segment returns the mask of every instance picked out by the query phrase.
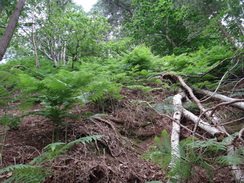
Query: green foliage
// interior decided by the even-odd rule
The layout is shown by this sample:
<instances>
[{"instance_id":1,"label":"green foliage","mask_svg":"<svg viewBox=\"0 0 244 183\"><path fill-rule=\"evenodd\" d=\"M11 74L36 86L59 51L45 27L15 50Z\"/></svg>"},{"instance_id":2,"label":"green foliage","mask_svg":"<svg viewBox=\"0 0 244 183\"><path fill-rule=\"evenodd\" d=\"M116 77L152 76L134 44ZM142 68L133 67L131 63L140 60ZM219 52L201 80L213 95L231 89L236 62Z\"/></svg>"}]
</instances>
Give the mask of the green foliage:
<instances>
[{"instance_id":1,"label":"green foliage","mask_svg":"<svg viewBox=\"0 0 244 183\"><path fill-rule=\"evenodd\" d=\"M83 72L87 72L93 76L93 79L89 84L85 91L90 93L87 97L88 100L92 102L93 101L99 101L103 102L108 99L112 98L116 100L120 100L122 97L119 93L121 89L122 85L120 82L124 79L125 75L126 74L120 71L122 70L118 70L119 64L117 60L113 60L111 59L106 62L102 63L85 63L81 66L80 70Z\"/></svg>"},{"instance_id":2,"label":"green foliage","mask_svg":"<svg viewBox=\"0 0 244 183\"><path fill-rule=\"evenodd\" d=\"M0 125L2 125L10 128L14 128L18 126L20 121L20 117L16 117L12 115L8 114L6 114L0 117Z\"/></svg>"},{"instance_id":3,"label":"green foliage","mask_svg":"<svg viewBox=\"0 0 244 183\"><path fill-rule=\"evenodd\" d=\"M155 137L155 142L157 146L152 146L149 151L142 155L142 158L148 159L153 162L158 164L163 170L169 168L167 175L171 181L178 181L174 179L178 176L180 180L187 180L195 174L194 169L196 166L200 166L206 170L210 180L212 179L211 167L208 163L204 156L206 152L215 151L223 150L223 144L219 145L215 143L217 139L210 140L205 143L205 141L196 141L196 138L187 138L181 141L179 146L180 154L180 158L171 155L171 147L170 138L167 132L164 130L161 135L161 138ZM174 157L174 166L168 167L170 162Z\"/></svg>"},{"instance_id":4,"label":"green foliage","mask_svg":"<svg viewBox=\"0 0 244 183\"><path fill-rule=\"evenodd\" d=\"M0 173L7 172L12 172L13 174L11 177L4 181L4 183L10 183L12 182L19 183L23 182L28 183L39 183L44 181L46 177L48 177L50 174L51 173L49 169L42 166L33 166L29 165L17 164L18 165L13 165L0 169Z\"/></svg>"},{"instance_id":5,"label":"green foliage","mask_svg":"<svg viewBox=\"0 0 244 183\"><path fill-rule=\"evenodd\" d=\"M6 105L9 100L11 100L10 95L11 93L15 91L18 83L18 79L15 74L2 70L0 70L0 106Z\"/></svg>"},{"instance_id":6,"label":"green foliage","mask_svg":"<svg viewBox=\"0 0 244 183\"><path fill-rule=\"evenodd\" d=\"M219 156L221 157L217 158L218 163L220 163L222 165L242 165L244 162L244 149L243 147L235 150L233 155Z\"/></svg>"},{"instance_id":7,"label":"green foliage","mask_svg":"<svg viewBox=\"0 0 244 183\"><path fill-rule=\"evenodd\" d=\"M225 59L233 56L235 52L230 51L228 47L220 46L215 46L210 49L206 49L202 46L198 51L190 53L185 53L177 56L175 55L167 56L160 58L155 58L153 64L165 71L174 71L178 74L185 75L194 75L198 76L203 74L213 68L221 61ZM216 87L216 83L231 66L231 62L224 62L208 74L201 78L189 78L188 82L194 84L194 86L199 88L206 87L212 88Z\"/></svg>"},{"instance_id":8,"label":"green foliage","mask_svg":"<svg viewBox=\"0 0 244 183\"><path fill-rule=\"evenodd\" d=\"M82 138L75 140L71 142L67 143L58 142L47 145L43 150L44 150L44 153L37 157L32 160L31 163L32 165L35 164L41 165L45 163L46 162L51 161L59 156L64 153L71 148L74 144L79 143L85 144L88 143L93 142L91 141L96 140L99 138L105 137L102 135L94 135L92 136L82 137Z\"/></svg>"},{"instance_id":9,"label":"green foliage","mask_svg":"<svg viewBox=\"0 0 244 183\"><path fill-rule=\"evenodd\" d=\"M149 151L148 151L144 154L141 157L145 159L148 159L154 163L157 163L161 168L166 169L168 166L171 160L171 148L170 139L168 134L166 130L163 130L161 136L161 140L159 137L155 137L154 140L157 146L158 147L152 146L151 146Z\"/></svg>"},{"instance_id":10,"label":"green foliage","mask_svg":"<svg viewBox=\"0 0 244 183\"><path fill-rule=\"evenodd\" d=\"M55 75L45 77L42 81L35 78L25 74L20 74L20 81L21 81L20 85L28 98L27 102L28 101L32 102L37 101L41 101L41 103L46 108L42 111L35 111L28 114L32 114L44 116L50 119L54 124L58 125L62 124L63 120L68 117L73 117L68 111L73 104L79 102L84 102L77 96L82 95L82 89L86 88L88 84L92 79L91 75L83 72L71 72L63 70L59 70L61 71ZM32 93L32 97L28 96Z\"/></svg>"},{"instance_id":11,"label":"green foliage","mask_svg":"<svg viewBox=\"0 0 244 183\"><path fill-rule=\"evenodd\" d=\"M241 89L237 89L236 88L235 93L231 94L231 97L239 97L244 96L244 88L239 88Z\"/></svg>"},{"instance_id":12,"label":"green foliage","mask_svg":"<svg viewBox=\"0 0 244 183\"><path fill-rule=\"evenodd\" d=\"M171 56L167 56L162 58L160 62L164 64L164 69L166 70L175 71L181 74L201 75L202 74L209 70L216 65L222 60L229 57L233 56L234 52L230 51L229 52L229 48L221 46L216 46L211 49L200 48L200 50L193 52L189 54L182 54L178 56L173 55ZM223 74L223 70L226 70L227 65L229 64L225 64L220 66L220 68L216 71L215 69L214 73L210 73L215 76L218 76L218 74ZM210 78L206 78L204 79L208 79Z\"/></svg>"},{"instance_id":13,"label":"green foliage","mask_svg":"<svg viewBox=\"0 0 244 183\"><path fill-rule=\"evenodd\" d=\"M145 45L142 45L138 46L131 52L125 56L125 63L128 64L130 69L136 68L135 69L135 71L149 70L151 68L153 56L149 48L148 49Z\"/></svg>"},{"instance_id":14,"label":"green foliage","mask_svg":"<svg viewBox=\"0 0 244 183\"><path fill-rule=\"evenodd\" d=\"M100 138L105 137L102 135L92 135L94 136L89 136L78 139L68 143L62 143L60 142L47 145L44 149L44 153L37 157L33 159L30 163L32 165L22 165L24 164L13 165L0 169L0 173L7 172L12 172L13 174L11 177L4 181L4 183L16 182L17 183L25 182L26 183L39 183L45 181L45 180L48 176L52 174L52 169L44 166L45 161L46 162L51 161L69 150L74 144L78 143L82 143L84 144L89 143Z\"/></svg>"},{"instance_id":15,"label":"green foliage","mask_svg":"<svg viewBox=\"0 0 244 183\"><path fill-rule=\"evenodd\" d=\"M162 114L173 114L171 113L175 111L174 105L173 107L172 101L173 97L169 97L165 99L163 103L160 103L152 104L153 108L158 112Z\"/></svg>"},{"instance_id":16,"label":"green foliage","mask_svg":"<svg viewBox=\"0 0 244 183\"><path fill-rule=\"evenodd\" d=\"M127 87L127 88L135 90L141 90L143 95L144 95L152 91L158 90L159 89L163 89L161 88L152 88L148 86L138 85L130 85L128 86Z\"/></svg>"}]
</instances>

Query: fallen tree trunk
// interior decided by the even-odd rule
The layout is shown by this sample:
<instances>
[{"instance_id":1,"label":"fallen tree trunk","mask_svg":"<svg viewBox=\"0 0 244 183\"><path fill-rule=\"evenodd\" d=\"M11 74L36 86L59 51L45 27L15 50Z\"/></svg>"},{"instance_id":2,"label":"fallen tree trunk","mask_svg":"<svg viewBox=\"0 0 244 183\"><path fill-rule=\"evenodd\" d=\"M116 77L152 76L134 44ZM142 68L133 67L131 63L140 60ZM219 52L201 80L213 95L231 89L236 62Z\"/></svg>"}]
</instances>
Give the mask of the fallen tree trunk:
<instances>
[{"instance_id":1,"label":"fallen tree trunk","mask_svg":"<svg viewBox=\"0 0 244 183\"><path fill-rule=\"evenodd\" d=\"M180 158L179 142L180 140L180 123L182 115L182 99L184 98L184 94L183 93L179 93L173 97L173 103L175 110L173 117L172 127L171 138L171 161L169 165L169 167L174 167L178 158ZM180 182L180 177L181 176L177 175L171 178L175 179L173 180L178 180L177 183ZM171 183L172 181L170 178L167 183Z\"/></svg>"},{"instance_id":2,"label":"fallen tree trunk","mask_svg":"<svg viewBox=\"0 0 244 183\"><path fill-rule=\"evenodd\" d=\"M219 140L222 140L222 132L218 129L214 127L213 127L208 123L205 122L198 117L194 115L194 114L189 111L185 109L183 109L183 113L186 118L194 122L198 126L206 131L215 137ZM240 167L237 165L231 165L231 171L234 176L236 181L239 182L243 182L244 180L244 174ZM229 145L228 147L227 145L227 154L230 156L234 154L235 154L235 148L233 145ZM217 122L220 120L216 118L215 117L215 121ZM223 129L225 132L224 126Z\"/></svg>"},{"instance_id":3,"label":"fallen tree trunk","mask_svg":"<svg viewBox=\"0 0 244 183\"><path fill-rule=\"evenodd\" d=\"M212 115L212 112L204 108L204 107L201 103L199 99L194 95L193 91L185 82L182 77L178 75L174 75L181 84L188 92L191 97L196 104L197 104L203 115L205 115L208 120L212 121L213 124L223 133L227 135L229 135L226 131L226 130L222 128L222 127L218 125L218 118L214 115ZM200 120L200 117L199 118Z\"/></svg>"},{"instance_id":4,"label":"fallen tree trunk","mask_svg":"<svg viewBox=\"0 0 244 183\"><path fill-rule=\"evenodd\" d=\"M189 120L193 121L198 126L210 134L215 137L217 137L221 134L223 133L218 129L210 125L209 123L205 122L201 119L189 111L185 109L183 109L183 115Z\"/></svg>"},{"instance_id":5,"label":"fallen tree trunk","mask_svg":"<svg viewBox=\"0 0 244 183\"><path fill-rule=\"evenodd\" d=\"M203 129L210 133L215 137L218 139L221 134L220 130L218 133L218 129L213 127L210 127L209 124L203 121L196 116L190 112L184 109L183 112L186 118L190 119L196 123L198 123L198 126ZM243 102L235 103L234 102L237 99L233 99L219 94L215 94L206 90L197 90L202 92L202 94L205 94L217 99L219 99L228 102L233 102L229 104L244 104ZM236 182L243 182L244 180L244 174L240 167L237 165L231 165L231 171L233 175L235 178ZM230 156L234 154L235 154L235 147L232 145L228 145L227 148L227 155ZM216 116L214 119L215 123L219 123L220 121ZM214 109L209 116L210 117L211 117L214 111ZM242 106L240 105L234 105L239 108ZM226 131L224 127L220 127L225 131Z\"/></svg>"},{"instance_id":6,"label":"fallen tree trunk","mask_svg":"<svg viewBox=\"0 0 244 183\"><path fill-rule=\"evenodd\" d=\"M195 91L198 92L198 93L206 95L211 96L211 98L217 99L225 102L234 102L229 105L231 105L240 109L244 110L244 102L236 102L235 104L236 99L237 101L238 99L231 98L224 95L219 94L215 93L205 90L201 89L200 91L199 89Z\"/></svg>"}]
</instances>

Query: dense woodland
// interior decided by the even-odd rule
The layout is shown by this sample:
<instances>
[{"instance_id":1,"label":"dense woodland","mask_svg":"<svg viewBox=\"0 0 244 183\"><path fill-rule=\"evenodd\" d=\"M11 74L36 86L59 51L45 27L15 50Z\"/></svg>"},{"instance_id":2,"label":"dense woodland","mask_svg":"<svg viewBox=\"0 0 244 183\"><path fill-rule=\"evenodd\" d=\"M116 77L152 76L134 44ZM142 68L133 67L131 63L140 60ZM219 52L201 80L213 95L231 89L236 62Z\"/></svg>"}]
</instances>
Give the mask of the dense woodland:
<instances>
[{"instance_id":1,"label":"dense woodland","mask_svg":"<svg viewBox=\"0 0 244 183\"><path fill-rule=\"evenodd\" d=\"M70 0L0 0L0 147L0 182L8 182L101 183L175 183L186 182L190 183L207 182L227 183L244 182L244 50L244 8L242 0L98 0L89 13Z\"/></svg>"}]
</instances>

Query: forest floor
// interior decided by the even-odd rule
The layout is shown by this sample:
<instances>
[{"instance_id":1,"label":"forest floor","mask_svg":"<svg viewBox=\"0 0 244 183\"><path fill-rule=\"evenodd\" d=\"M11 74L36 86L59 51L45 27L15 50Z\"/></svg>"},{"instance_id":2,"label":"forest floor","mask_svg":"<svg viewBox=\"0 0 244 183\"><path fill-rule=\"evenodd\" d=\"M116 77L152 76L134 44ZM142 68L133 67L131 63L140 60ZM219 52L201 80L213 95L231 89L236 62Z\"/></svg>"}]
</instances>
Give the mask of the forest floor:
<instances>
[{"instance_id":1,"label":"forest floor","mask_svg":"<svg viewBox=\"0 0 244 183\"><path fill-rule=\"evenodd\" d=\"M143 183L149 181L158 181L167 182L165 175L166 171L162 169L155 164L151 163L147 160L141 158L142 154L149 150L149 146L155 146L154 137L160 136L162 131L166 130L170 135L172 127L172 123L170 119L165 116L161 115L145 103L153 101L154 104L159 104L172 95L165 89L158 89L146 94L139 90L132 90L124 87L120 93L125 97L120 101L106 101L105 105L96 104L78 105L73 106L71 112L81 117L81 119L76 119L68 120L68 142L72 141L79 138L91 135L105 135L105 137L97 140L96 143L85 144L76 144L65 154L46 164L46 166L54 168L54 174L48 177L46 182L63 183L72 183L76 182L85 183ZM4 144L4 151L0 168L16 164L28 164L32 159L41 154L44 147L52 142L52 131L53 127L52 122L42 117L36 116L27 116L21 120L21 126L15 129L11 129L7 131L6 141ZM234 182L231 174L227 165L214 170L214 182L219 183L229 183ZM194 167L195 175L187 182L192 183L205 182L209 182L205 172L199 167ZM20 111L15 107L19 102L10 104L12 109L8 113L16 115L20 115ZM89 112L95 114L107 114L98 118L89 118L84 115ZM182 128L181 135L181 139L191 136L192 133ZM194 129L194 124L188 123L184 118L182 124L190 129ZM61 126L60 141L64 141L65 127ZM204 131L198 129L196 133L207 136ZM40 110L40 104L37 104L32 110ZM1 137L5 132L1 127ZM135 101L142 103L146 105L139 105ZM1 109L0 116L4 115ZM4 180L3 175L0 182Z\"/></svg>"}]
</instances>

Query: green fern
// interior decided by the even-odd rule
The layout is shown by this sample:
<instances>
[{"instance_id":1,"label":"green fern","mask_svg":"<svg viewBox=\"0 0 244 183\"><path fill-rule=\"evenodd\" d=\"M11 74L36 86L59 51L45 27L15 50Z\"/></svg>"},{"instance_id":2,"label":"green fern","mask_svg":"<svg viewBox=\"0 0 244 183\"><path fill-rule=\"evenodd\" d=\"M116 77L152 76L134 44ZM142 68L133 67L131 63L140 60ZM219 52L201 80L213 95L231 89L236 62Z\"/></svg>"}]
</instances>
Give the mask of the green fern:
<instances>
[{"instance_id":1,"label":"green fern","mask_svg":"<svg viewBox=\"0 0 244 183\"><path fill-rule=\"evenodd\" d=\"M163 103L160 103L152 104L153 108L157 111L162 114L170 114L175 111L175 109L172 103L172 101L173 97L169 97L165 99Z\"/></svg>"},{"instance_id":2,"label":"green fern","mask_svg":"<svg viewBox=\"0 0 244 183\"><path fill-rule=\"evenodd\" d=\"M3 182L4 183L13 183L11 182L19 183L23 182L28 183L39 183L44 181L51 173L51 169L43 167L44 166L35 166L19 164L17 165L13 165L0 169L0 173L7 172L12 172L13 174L12 176Z\"/></svg>"},{"instance_id":3,"label":"green fern","mask_svg":"<svg viewBox=\"0 0 244 183\"><path fill-rule=\"evenodd\" d=\"M145 70L149 70L152 65L153 54L151 52L149 48L148 48L144 45L139 45L141 46L137 46L133 51L126 55L125 56L125 63L129 65L130 69L135 69L134 72Z\"/></svg>"},{"instance_id":4,"label":"green fern","mask_svg":"<svg viewBox=\"0 0 244 183\"><path fill-rule=\"evenodd\" d=\"M222 165L239 165L244 164L244 147L240 147L242 148L235 149L235 150L232 155L221 156L217 158L217 162L221 164Z\"/></svg>"},{"instance_id":5,"label":"green fern","mask_svg":"<svg viewBox=\"0 0 244 183\"><path fill-rule=\"evenodd\" d=\"M200 166L204 168L207 172L209 176L210 181L212 178L211 166L206 162L202 154L197 151L188 144L194 143L192 142L196 140L196 138L188 138L184 140L180 141L179 147L180 151L180 159L179 157L175 157L171 155L171 144L170 139L168 133L164 130L161 135L161 138L157 137L154 138L155 142L157 146L152 146L149 151L142 155L141 157L145 159L148 159L157 164L163 169L165 169L169 168L166 176L173 182L175 182L179 179L176 180L177 176L180 180L187 180L191 177L195 175L194 168L194 166ZM170 167L169 166L169 165L171 161L173 157L174 159L174 166ZM199 143L198 146L203 146L203 145Z\"/></svg>"},{"instance_id":6,"label":"green fern","mask_svg":"<svg viewBox=\"0 0 244 183\"><path fill-rule=\"evenodd\" d=\"M13 128L18 126L20 122L20 117L16 117L12 115L8 114L6 114L0 117L0 125L6 126L10 128Z\"/></svg>"},{"instance_id":7,"label":"green fern","mask_svg":"<svg viewBox=\"0 0 244 183\"><path fill-rule=\"evenodd\" d=\"M157 137L154 138L154 140L157 145L155 148L155 146L151 146L149 151L148 151L144 154L141 157L144 159L148 159L154 163L157 163L162 169L166 169L168 166L171 160L171 148L170 139L168 134L166 130L163 130L161 136L161 138Z\"/></svg>"},{"instance_id":8,"label":"green fern","mask_svg":"<svg viewBox=\"0 0 244 183\"><path fill-rule=\"evenodd\" d=\"M10 94L16 90L18 82L19 82L18 77L16 77L16 75L6 71L0 71L0 106L2 106L6 105L8 101L13 100L10 98Z\"/></svg>"},{"instance_id":9,"label":"green fern","mask_svg":"<svg viewBox=\"0 0 244 183\"><path fill-rule=\"evenodd\" d=\"M67 150L71 148L74 144L78 143L82 143L84 144L89 143L94 140L96 140L99 138L105 137L102 135L94 135L92 136L82 137L82 138L75 140L66 144L67 143L58 142L47 145L43 150L44 150L44 153L37 157L31 161L31 164L36 164L41 165L46 162L54 159L60 155L66 152L67 152Z\"/></svg>"},{"instance_id":10,"label":"green fern","mask_svg":"<svg viewBox=\"0 0 244 183\"><path fill-rule=\"evenodd\" d=\"M11 177L4 181L4 183L9 183L14 182L19 183L23 182L28 183L39 183L45 181L46 178L51 175L53 170L49 167L45 167L44 164L46 162L51 161L69 150L74 144L78 143L82 143L84 144L89 143L100 138L105 137L102 135L92 135L94 136L89 136L78 139L68 143L64 143L60 142L54 143L47 145L44 149L44 153L43 153L39 156L33 159L30 163L32 165L22 165L24 164L13 165L0 169L0 173L7 172L12 172L13 175Z\"/></svg>"}]
</instances>

